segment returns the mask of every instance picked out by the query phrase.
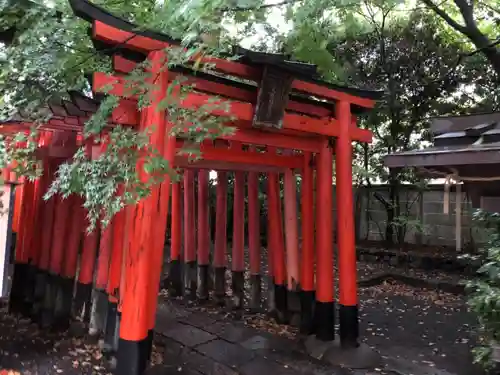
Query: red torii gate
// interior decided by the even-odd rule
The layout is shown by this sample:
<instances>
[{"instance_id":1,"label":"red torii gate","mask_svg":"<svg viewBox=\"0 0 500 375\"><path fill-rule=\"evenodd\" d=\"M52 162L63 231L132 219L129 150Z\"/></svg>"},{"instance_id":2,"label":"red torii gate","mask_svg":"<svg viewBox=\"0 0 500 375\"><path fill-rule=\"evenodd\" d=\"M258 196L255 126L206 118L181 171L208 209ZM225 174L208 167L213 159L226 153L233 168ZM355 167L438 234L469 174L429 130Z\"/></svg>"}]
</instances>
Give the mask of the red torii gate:
<instances>
[{"instance_id":1,"label":"red torii gate","mask_svg":"<svg viewBox=\"0 0 500 375\"><path fill-rule=\"evenodd\" d=\"M26 263L32 255L36 266L79 283L73 303L79 307L89 300L92 287L92 273L96 273L95 288L106 293L109 303L107 331L113 336L117 311L121 311L120 337L118 348L118 374L141 374L145 369L149 355L154 325L164 237L171 195L171 278L175 293L181 293L181 263L187 271L187 289L195 297L197 265L202 282L199 299L209 298L203 281L209 277L207 169L219 170L217 189L217 212L214 261L215 275L215 295L220 299L225 296L227 183L224 171L235 171L234 224L232 257L233 293L236 307L241 309L243 301L245 172L248 172L249 246L252 280L252 295L260 296L260 258L258 196L258 172L267 172L268 184L269 263L274 285L274 301L279 319L286 320L288 313L288 299L300 299L301 331L314 334L321 340L333 340L335 313L333 270L332 176L333 150L336 160L339 266L339 308L340 336L343 347L355 347L359 343L352 185L352 141L371 142L371 132L357 127L355 115L373 107L380 93L337 86L309 78L316 69L309 65L286 61L283 56L239 50L242 60L235 61L203 56L202 61L211 63L217 72L256 82L256 86L182 67L165 71L163 49L179 44L165 35L152 32L137 32L135 26L113 16L85 0L69 0L76 14L92 23L92 36L95 45L107 52L111 50L115 75L94 72L91 82L96 98L102 97L106 88L112 86L111 93L123 97L109 120L109 126L120 124L144 130L156 125L150 141L173 166L185 169L183 198L180 184L170 185L169 179L154 189L150 197L116 216L110 226L99 235L97 231L85 237L78 276L75 267L83 217L81 209L68 221L69 211L81 203L76 197L67 204L52 198L43 208L40 203L41 191L49 185L54 166L42 181L24 185L19 211L22 216L37 216L43 224L27 234L29 241L17 243L16 261ZM179 75L189 78L184 84L195 84L195 90L180 103L183 108L198 108L215 95L230 103L230 114L237 119L229 125L237 128L236 134L201 144L203 159L194 163L176 153L184 142L169 135L168 114L155 108L166 93L168 84ZM41 128L53 133L65 132L71 141L69 147L51 148L45 157L70 157L78 142L76 135L99 105L99 101L72 91L69 101L49 106L55 116ZM266 86L266 69L281 69L292 77L281 128L255 127L256 106L260 99L258 88ZM156 88L153 103L141 111L120 75L135 69L138 55L150 60ZM298 246L296 194L293 170L302 173L302 250ZM194 170L198 171L198 251L196 255L194 195ZM284 173L285 195L283 224L279 191L279 173ZM65 231L70 250L65 257L62 250L63 240L55 240L58 231ZM3 125L2 132L24 129L31 124L19 122ZM194 232L184 231L184 253L181 257L181 217ZM51 280L48 293L53 295L59 281ZM42 245L37 249L32 247L38 237ZM316 198L313 192L316 170ZM214 111L213 115L226 115L221 111ZM333 136L335 140L334 151L330 141ZM97 256L97 270L92 269ZM113 349L112 339L106 342ZM72 292L68 298L71 307Z\"/></svg>"}]
</instances>

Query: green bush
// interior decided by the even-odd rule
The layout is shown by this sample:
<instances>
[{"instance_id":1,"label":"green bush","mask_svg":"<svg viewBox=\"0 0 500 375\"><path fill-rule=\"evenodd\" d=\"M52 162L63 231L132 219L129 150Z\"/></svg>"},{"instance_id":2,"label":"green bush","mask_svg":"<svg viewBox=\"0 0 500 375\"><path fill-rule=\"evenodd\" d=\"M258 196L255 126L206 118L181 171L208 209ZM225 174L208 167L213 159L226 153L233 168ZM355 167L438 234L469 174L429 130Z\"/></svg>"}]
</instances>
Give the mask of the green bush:
<instances>
[{"instance_id":1,"label":"green bush","mask_svg":"<svg viewBox=\"0 0 500 375\"><path fill-rule=\"evenodd\" d=\"M479 339L480 345L474 349L475 362L480 364L487 369L491 369L496 364L492 357L492 346L500 342L500 214L496 213L488 213L480 210L474 213L474 220L483 225L491 231L488 242L475 257L480 257L482 266L479 268L477 278L467 283L468 299L469 309L477 315L479 324Z\"/></svg>"}]
</instances>

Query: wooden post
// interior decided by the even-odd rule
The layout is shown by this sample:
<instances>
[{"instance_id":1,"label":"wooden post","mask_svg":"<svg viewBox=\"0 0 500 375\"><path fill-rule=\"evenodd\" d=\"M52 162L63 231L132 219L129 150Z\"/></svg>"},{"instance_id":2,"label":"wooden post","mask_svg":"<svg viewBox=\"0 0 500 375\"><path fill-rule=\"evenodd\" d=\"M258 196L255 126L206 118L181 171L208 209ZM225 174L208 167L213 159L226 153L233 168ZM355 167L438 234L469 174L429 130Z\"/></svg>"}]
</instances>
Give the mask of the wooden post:
<instances>
[{"instance_id":1,"label":"wooden post","mask_svg":"<svg viewBox=\"0 0 500 375\"><path fill-rule=\"evenodd\" d=\"M55 318L55 314L57 298L61 284L63 262L66 242L65 242L66 236L70 229L69 223L70 211L70 199L65 199L60 195L56 197L55 212L52 239L52 243L49 264L49 272L47 278L45 297L42 309L41 322L42 327L54 326L56 322Z\"/></svg>"},{"instance_id":2,"label":"wooden post","mask_svg":"<svg viewBox=\"0 0 500 375\"><path fill-rule=\"evenodd\" d=\"M83 247L80 258L78 278L74 301L74 314L81 317L85 324L89 324L91 319L93 282L94 280L94 273L96 266L97 253L99 245L100 229L100 223L97 222L91 233L87 229L91 222L86 219L81 227L84 234ZM96 144L94 137L90 137L85 140L85 151L88 159L94 159L99 156L103 149L103 144ZM88 218L88 211L84 209L83 214L85 218Z\"/></svg>"},{"instance_id":3,"label":"wooden post","mask_svg":"<svg viewBox=\"0 0 500 375\"><path fill-rule=\"evenodd\" d=\"M127 262L130 258L129 254L131 243L133 240L134 230L135 228L134 217L136 210L136 206L129 206L125 208L124 219L124 231L122 234L123 241L122 256L122 263L120 273L117 313L116 329L113 341L113 347L116 352L111 354L111 361L116 366L118 350L120 339L120 333L121 319L123 308L124 293L126 277Z\"/></svg>"},{"instance_id":4,"label":"wooden post","mask_svg":"<svg viewBox=\"0 0 500 375\"><path fill-rule=\"evenodd\" d=\"M25 290L30 287L26 283L28 277L29 261L29 255L24 245L27 241L28 231L33 230L27 225L20 225L16 238L14 273L11 287L11 291L9 303L9 308L10 312L19 312L26 316L29 312L28 307L24 301L25 299ZM22 194L21 203L20 221L21 223L29 221L30 212L33 204L35 189L35 184L32 182L26 181L18 193Z\"/></svg>"},{"instance_id":5,"label":"wooden post","mask_svg":"<svg viewBox=\"0 0 500 375\"><path fill-rule=\"evenodd\" d=\"M151 321L152 305L156 305L157 291L158 285L154 288L151 284L153 280L161 276L155 274L161 271L161 262L155 268L156 253L158 243L155 237L156 231L154 227L159 219L158 212L159 187L154 187L150 196L137 205L137 212L134 225L134 233L126 261L126 274L123 292L122 315L120 327L120 336L118 348L116 374L121 375L141 375L145 370L150 356L153 336L150 327ZM141 110L140 130L147 131L152 131L151 140L153 147L162 152L167 129L164 111L158 110L158 105L166 93L167 77L165 54L161 51L152 51L149 56L152 65L149 79L151 84L156 85L152 91L152 103ZM144 160L139 160L137 167L140 179L144 181L148 178L143 164Z\"/></svg>"},{"instance_id":6,"label":"wooden post","mask_svg":"<svg viewBox=\"0 0 500 375\"><path fill-rule=\"evenodd\" d=\"M20 184L16 186L15 192L14 211L13 215L12 229L14 233L18 233L20 228L20 218L22 210L22 200L23 196L22 189L23 191L23 186L24 185ZM44 163L44 165L46 172L47 173L47 163ZM47 178L47 174L46 174L44 174L41 179L46 178Z\"/></svg>"},{"instance_id":7,"label":"wooden post","mask_svg":"<svg viewBox=\"0 0 500 375\"><path fill-rule=\"evenodd\" d=\"M34 293L36 285L37 266L37 262L40 256L39 240L41 228L41 215L43 200L43 195L46 190L46 185L43 181L48 179L45 176L45 179L41 178L35 181L34 196L32 209L27 220L23 220L23 225L31 228L26 238L24 239L23 244L28 253L28 263L25 278L25 288L23 292L24 307L23 308L25 314L30 314L31 313L34 300Z\"/></svg>"},{"instance_id":8,"label":"wooden post","mask_svg":"<svg viewBox=\"0 0 500 375\"><path fill-rule=\"evenodd\" d=\"M209 226L208 218L209 213L208 209L209 203L208 189L209 177L207 170L198 170L198 223L197 231L198 239L197 243L198 249L198 298L202 301L207 301L209 297L208 282L209 284L209 255L210 249Z\"/></svg>"},{"instance_id":9,"label":"wooden post","mask_svg":"<svg viewBox=\"0 0 500 375\"><path fill-rule=\"evenodd\" d=\"M324 341L328 341L333 340L335 335L334 326L335 309L334 294L333 263L333 254L332 195L332 162L332 150L330 149L328 139L324 138L322 143L322 147L319 153L317 169L318 176L317 181L316 214L317 232L316 230L317 274L316 303L315 312L315 332L318 339Z\"/></svg>"},{"instance_id":10,"label":"wooden post","mask_svg":"<svg viewBox=\"0 0 500 375\"><path fill-rule=\"evenodd\" d=\"M112 228L112 236L111 255L108 282L106 288L106 293L108 297L108 309L106 319L104 338L104 344L101 351L110 356L115 354L117 348L117 342L116 338L119 327L118 304L120 296L120 284L121 280L124 254L127 209L124 209L116 214L113 219Z\"/></svg>"},{"instance_id":11,"label":"wooden post","mask_svg":"<svg viewBox=\"0 0 500 375\"><path fill-rule=\"evenodd\" d=\"M310 335L313 331L313 308L315 296L314 273L315 252L314 249L314 179L312 161L312 153L304 153L304 168L302 177L301 200L301 207L302 241L300 286L301 312L301 321L300 330L302 334Z\"/></svg>"},{"instance_id":12,"label":"wooden post","mask_svg":"<svg viewBox=\"0 0 500 375\"><path fill-rule=\"evenodd\" d=\"M177 297L182 295L182 261L181 257L182 235L182 212L181 189L180 181L172 185L171 232L171 250L169 276L170 290L170 295Z\"/></svg>"},{"instance_id":13,"label":"wooden post","mask_svg":"<svg viewBox=\"0 0 500 375\"><path fill-rule=\"evenodd\" d=\"M215 243L214 266L214 296L218 304L224 304L226 295L226 283L225 278L226 266L227 238L227 176L226 172L218 171L217 174L216 199L216 224Z\"/></svg>"},{"instance_id":14,"label":"wooden post","mask_svg":"<svg viewBox=\"0 0 500 375\"><path fill-rule=\"evenodd\" d=\"M77 196L71 196L70 210L69 229L67 236L67 247L65 251L64 264L61 283L60 294L60 299L61 303L60 308L56 313L56 321L60 322L61 327L69 327L72 309L73 293L79 253L82 240L82 227L84 223L82 200Z\"/></svg>"},{"instance_id":15,"label":"wooden post","mask_svg":"<svg viewBox=\"0 0 500 375\"><path fill-rule=\"evenodd\" d=\"M27 260L26 264L20 275L16 275L14 270L14 277L11 295L15 301L17 291L15 287L21 280L22 288L20 291L19 312L26 316L31 315L34 299L34 294L36 286L37 266L37 262L40 256L40 243L39 239L41 230L42 223L41 216L43 200L43 196L46 186L45 181L49 178L45 176L33 182L32 198L29 200L20 193L20 205L28 205L28 207L19 207L20 212L17 216L17 220L21 219L21 213L23 216L22 226L25 227L22 231L22 252ZM20 232L20 223L16 222L17 230L15 231ZM10 175L9 180L15 180L15 176ZM22 276L22 280L17 279ZM22 188L20 192L25 191Z\"/></svg>"},{"instance_id":16,"label":"wooden post","mask_svg":"<svg viewBox=\"0 0 500 375\"><path fill-rule=\"evenodd\" d=\"M91 233L87 233L86 229L88 225L87 219L81 229L84 233L83 248L80 261L79 271L74 304L75 315L82 317L83 320L86 324L90 322L93 277L99 239L99 229L97 226ZM86 213L84 209L84 217Z\"/></svg>"},{"instance_id":17,"label":"wooden post","mask_svg":"<svg viewBox=\"0 0 500 375\"><path fill-rule=\"evenodd\" d=\"M154 206L153 217L155 217L154 224L153 246L151 253L152 257L151 261L152 265L151 279L150 283L151 295L149 310L148 336L151 340L150 343L152 346L152 339L154 335L154 329L156 321L156 316L158 296L162 269L163 269L164 251L170 200L171 186L171 179L169 175L165 175L160 187L152 191L158 195L152 195L153 202L158 202ZM174 161L176 151L176 140L174 136L167 135L163 140L163 147L157 146L170 167L175 168ZM160 91L160 95L167 92L167 77L160 83L165 86ZM167 121L165 135L169 134L173 124ZM165 113L159 111L160 118L156 123L162 121L165 117Z\"/></svg>"},{"instance_id":18,"label":"wooden post","mask_svg":"<svg viewBox=\"0 0 500 375\"><path fill-rule=\"evenodd\" d=\"M352 168L352 147L350 134L351 112L349 102L339 101L336 107L336 113L339 129L339 136L336 143L336 167L338 230L339 276L339 318L341 347L352 348L358 346L359 326L358 317L357 277L353 201Z\"/></svg>"},{"instance_id":19,"label":"wooden post","mask_svg":"<svg viewBox=\"0 0 500 375\"><path fill-rule=\"evenodd\" d=\"M56 197L52 197L43 204L43 208L41 213L42 219L40 234L40 246L38 266L38 272L35 278L35 288L33 296L33 302L32 313L33 319L37 321L41 318L41 314L44 301L49 269L51 245L53 235L54 219L55 213ZM47 175L50 181L56 168L55 163L49 163L47 171Z\"/></svg>"},{"instance_id":20,"label":"wooden post","mask_svg":"<svg viewBox=\"0 0 500 375\"><path fill-rule=\"evenodd\" d=\"M260 309L261 299L261 279L260 268L261 254L260 231L260 212L259 189L259 173L255 172L249 172L248 177L248 238L250 261L250 285L251 289L250 294L250 308L256 311Z\"/></svg>"},{"instance_id":21,"label":"wooden post","mask_svg":"<svg viewBox=\"0 0 500 375\"><path fill-rule=\"evenodd\" d=\"M277 314L275 293L274 268L274 263L275 253L273 243L274 245L274 237L275 235L272 231L271 223L272 217L270 213L272 200L268 198L270 197L270 180L268 175L266 181L267 185L267 219L266 240L267 260L268 270L267 274L268 296L267 312L272 316Z\"/></svg>"},{"instance_id":22,"label":"wooden post","mask_svg":"<svg viewBox=\"0 0 500 375\"><path fill-rule=\"evenodd\" d=\"M98 335L104 332L106 321L106 316L108 309L108 297L106 294L106 289L108 282L113 235L113 222L110 222L106 227L101 229L99 249L95 279L95 283L92 298L92 303L91 318L89 330L89 335Z\"/></svg>"},{"instance_id":23,"label":"wooden post","mask_svg":"<svg viewBox=\"0 0 500 375\"><path fill-rule=\"evenodd\" d=\"M37 289L40 289L40 293L45 289L38 285L42 284L45 279L42 275L42 271L40 265L43 249L42 243L44 223L44 216L47 206L47 204L43 198L44 195L51 181L52 174L50 169L50 165L45 159L44 164L45 174L38 180L39 184L36 190L37 192L35 212L33 216L34 221L33 228L34 234L32 238L32 255L31 272L30 280L33 279L33 286L28 289L28 294L26 297L26 302L29 303L32 316L34 318L33 312L37 302L35 296Z\"/></svg>"},{"instance_id":24,"label":"wooden post","mask_svg":"<svg viewBox=\"0 0 500 375\"><path fill-rule=\"evenodd\" d=\"M300 307L299 284L299 259L298 234L296 181L293 169L287 169L284 174L284 205L285 227L286 253L287 277L287 300L288 310L290 314L290 318L298 325L300 320Z\"/></svg>"},{"instance_id":25,"label":"wooden post","mask_svg":"<svg viewBox=\"0 0 500 375\"><path fill-rule=\"evenodd\" d=\"M233 307L237 309L242 309L244 301L244 272L245 268L244 259L244 237L245 215L245 204L244 200L245 196L245 173L240 171L234 172L234 191L233 198L234 200L233 213L232 264L232 283Z\"/></svg>"},{"instance_id":26,"label":"wooden post","mask_svg":"<svg viewBox=\"0 0 500 375\"><path fill-rule=\"evenodd\" d=\"M287 323L287 301L286 278L285 259L282 223L281 202L280 198L279 177L278 173L268 173L268 226L270 234L270 243L267 247L271 247L273 268L274 284L274 295L277 320L280 323Z\"/></svg>"},{"instance_id":27,"label":"wooden post","mask_svg":"<svg viewBox=\"0 0 500 375\"><path fill-rule=\"evenodd\" d=\"M185 274L185 285L184 292L187 294L188 298L195 299L197 290L197 276L196 253L196 249L195 216L195 209L194 205L195 201L194 196L194 171L187 169L184 172L184 252Z\"/></svg>"},{"instance_id":28,"label":"wooden post","mask_svg":"<svg viewBox=\"0 0 500 375\"><path fill-rule=\"evenodd\" d=\"M109 280L109 274L111 257L113 246L113 230L114 220L112 220L106 227L101 229L101 233L99 245L99 253L97 262L97 266L95 284L95 288L101 291L105 291Z\"/></svg>"}]
</instances>

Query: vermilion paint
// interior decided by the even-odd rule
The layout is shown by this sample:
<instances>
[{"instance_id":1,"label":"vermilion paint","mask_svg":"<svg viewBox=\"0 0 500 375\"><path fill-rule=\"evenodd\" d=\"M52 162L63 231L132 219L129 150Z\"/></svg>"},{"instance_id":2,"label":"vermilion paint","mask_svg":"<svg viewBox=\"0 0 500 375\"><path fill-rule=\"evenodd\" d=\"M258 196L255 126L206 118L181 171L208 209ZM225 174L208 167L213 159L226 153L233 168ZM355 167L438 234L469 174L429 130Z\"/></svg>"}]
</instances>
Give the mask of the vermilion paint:
<instances>
[{"instance_id":1,"label":"vermilion paint","mask_svg":"<svg viewBox=\"0 0 500 375\"><path fill-rule=\"evenodd\" d=\"M64 255L66 250L66 238L70 230L70 213L71 203L70 199L65 199L59 195L56 198L53 232L52 237L53 237L52 241L49 270L56 275L61 275L62 273Z\"/></svg>"},{"instance_id":2,"label":"vermilion paint","mask_svg":"<svg viewBox=\"0 0 500 375\"><path fill-rule=\"evenodd\" d=\"M14 210L13 215L12 228L13 232L18 233L19 233L19 230L20 226L19 226L22 209L22 207L23 189L24 185L17 185L15 189L15 193Z\"/></svg>"},{"instance_id":3,"label":"vermilion paint","mask_svg":"<svg viewBox=\"0 0 500 375\"><path fill-rule=\"evenodd\" d=\"M294 113L290 113L286 112L283 119L283 129L317 134L325 136L336 137L339 135L337 121L331 117L321 118L309 117ZM132 97L134 94L133 90L124 83L124 79L103 73L99 72L93 74L92 86L94 91L99 92L108 93L122 97ZM254 106L250 103L230 101L230 114L238 120L238 127L251 128L254 110ZM199 108L207 103L213 96L205 94L192 92L186 95L179 104L183 108ZM365 142L371 142L372 137L372 133L365 129L353 127L351 131L353 139ZM227 116L225 109L214 108L211 113L218 116ZM277 144L271 144L268 146L281 147L285 147ZM302 149L303 146L299 145L297 149ZM286 148L294 148L291 144ZM108 90L111 84L113 89ZM306 142L311 141L306 139L302 138ZM262 139L259 143L267 141ZM130 98L129 103L134 99Z\"/></svg>"},{"instance_id":4,"label":"vermilion paint","mask_svg":"<svg viewBox=\"0 0 500 375\"><path fill-rule=\"evenodd\" d=\"M298 236L297 207L296 180L293 170L287 169L284 174L284 205L285 227L286 253L287 277L287 282L288 290L297 290L299 282L299 259Z\"/></svg>"},{"instance_id":5,"label":"vermilion paint","mask_svg":"<svg viewBox=\"0 0 500 375\"><path fill-rule=\"evenodd\" d=\"M317 265L317 278L316 299L320 302L334 302L333 261L333 253L332 208L332 153L328 146L328 140L325 138L323 147L318 156L317 171L318 175L316 200L317 204L316 219L317 226L316 233Z\"/></svg>"},{"instance_id":6,"label":"vermilion paint","mask_svg":"<svg viewBox=\"0 0 500 375\"><path fill-rule=\"evenodd\" d=\"M91 233L84 233L83 249L80 262L80 269L79 273L78 278L79 283L84 284L90 284L93 282L94 268L96 257L99 238L99 233L98 235L99 228L95 228ZM85 220L85 225L82 229L86 232L87 223Z\"/></svg>"},{"instance_id":7,"label":"vermilion paint","mask_svg":"<svg viewBox=\"0 0 500 375\"><path fill-rule=\"evenodd\" d=\"M194 204L195 200L194 193L194 171L190 170L185 170L184 173L184 260L186 263L196 261L196 250L195 243L196 239L195 232L195 219L194 215L195 213Z\"/></svg>"},{"instance_id":8,"label":"vermilion paint","mask_svg":"<svg viewBox=\"0 0 500 375\"><path fill-rule=\"evenodd\" d=\"M122 210L115 215L113 219L112 232L112 247L108 281L106 289L110 302L117 303L119 299L119 292L122 270L124 247L124 240L126 228L125 226L126 222L126 211Z\"/></svg>"},{"instance_id":9,"label":"vermilion paint","mask_svg":"<svg viewBox=\"0 0 500 375\"><path fill-rule=\"evenodd\" d=\"M43 195L46 191L45 187L44 178L42 177L36 181L35 193L34 208L32 216L33 218L31 239L30 240L30 257L32 264L38 266L41 254L41 233L43 226L43 210L45 203L43 199Z\"/></svg>"},{"instance_id":10,"label":"vermilion paint","mask_svg":"<svg viewBox=\"0 0 500 375\"><path fill-rule=\"evenodd\" d=\"M272 254L272 258L274 281L276 285L286 285L286 281L285 258L283 242L283 232L281 227L282 223L281 212L281 207L279 193L279 180L278 174L270 173L268 176L268 228L270 239L269 247L271 248Z\"/></svg>"},{"instance_id":11,"label":"vermilion paint","mask_svg":"<svg viewBox=\"0 0 500 375\"><path fill-rule=\"evenodd\" d=\"M17 237L16 246L15 257L17 263L27 263L29 259L29 254L27 250L29 232L32 228L26 225L20 225ZM27 181L24 185L22 191L23 196L22 201L20 217L20 224L30 220L30 214L32 210L35 191L35 183Z\"/></svg>"},{"instance_id":12,"label":"vermilion paint","mask_svg":"<svg viewBox=\"0 0 500 375\"><path fill-rule=\"evenodd\" d=\"M248 238L250 261L250 271L252 275L256 275L260 274L261 243L260 242L260 212L259 189L259 174L256 172L250 172L248 175Z\"/></svg>"},{"instance_id":13,"label":"vermilion paint","mask_svg":"<svg viewBox=\"0 0 500 375\"><path fill-rule=\"evenodd\" d=\"M67 240L67 247L65 253L63 276L70 278L74 278L76 274L80 244L82 240L82 227L84 224L82 201L78 196L71 196L71 215Z\"/></svg>"},{"instance_id":14,"label":"vermilion paint","mask_svg":"<svg viewBox=\"0 0 500 375\"><path fill-rule=\"evenodd\" d=\"M257 99L256 93L245 89L227 85L203 79L199 77L187 77L180 74L172 73L169 78L171 80L175 80L181 75L183 79L182 82L186 85L192 84L196 85L197 90L223 96L229 98L252 103L255 103ZM286 109L296 112L313 115L319 117L324 117L328 116L332 113L329 109L291 100L287 101ZM138 65L134 62L127 59L120 55L113 55L113 67L117 72L126 73L130 73Z\"/></svg>"},{"instance_id":15,"label":"vermilion paint","mask_svg":"<svg viewBox=\"0 0 500 375\"><path fill-rule=\"evenodd\" d=\"M216 197L216 224L215 243L214 266L219 268L226 267L227 237L227 187L228 185L226 172L218 171L217 174Z\"/></svg>"},{"instance_id":16,"label":"vermilion paint","mask_svg":"<svg viewBox=\"0 0 500 375\"><path fill-rule=\"evenodd\" d=\"M93 37L106 42L119 44L124 47L147 52L164 49L171 46L168 42L155 40L145 36L140 35L136 35L131 32L125 31L106 24L100 21L94 21L93 28ZM294 80L292 87L299 91L305 92L319 96L337 100L344 100L368 108L373 108L376 101L366 98L362 98L335 90L335 89L314 83L298 80ZM212 57L196 55L192 57L193 61L200 58L203 63L209 63L214 65L216 70L229 74L235 75L243 78L257 81L261 78L261 73L258 68L246 65L236 61L230 61L223 59Z\"/></svg>"},{"instance_id":17,"label":"vermilion paint","mask_svg":"<svg viewBox=\"0 0 500 375\"><path fill-rule=\"evenodd\" d=\"M176 182L178 183L172 184L172 198L171 223L171 260L181 260L182 231L182 210L181 191L181 187L180 182Z\"/></svg>"},{"instance_id":18,"label":"vermilion paint","mask_svg":"<svg viewBox=\"0 0 500 375\"><path fill-rule=\"evenodd\" d=\"M124 233L123 238L124 245L122 255L122 262L119 291L120 290L118 305L118 311L121 312L123 308L123 297L125 285L126 277L126 263L130 258L130 254L131 238L134 232L134 216L136 212L136 207L132 205L125 208L125 229Z\"/></svg>"},{"instance_id":19,"label":"vermilion paint","mask_svg":"<svg viewBox=\"0 0 500 375\"><path fill-rule=\"evenodd\" d=\"M307 291L314 291L314 264L315 260L314 237L314 180L312 162L312 157L311 153L305 153L304 158L305 165L303 171L301 193L301 207L302 241L301 264L301 273L300 282L302 290Z\"/></svg>"},{"instance_id":20,"label":"vermilion paint","mask_svg":"<svg viewBox=\"0 0 500 375\"><path fill-rule=\"evenodd\" d=\"M336 144L337 203L338 225L339 273L339 301L341 305L348 306L354 306L358 304L357 289L357 283L356 279L357 275L356 264L355 237L353 210L352 167L352 147L349 129L351 119L350 104L347 102L337 102L337 116L340 126L339 128L340 134Z\"/></svg>"},{"instance_id":21,"label":"vermilion paint","mask_svg":"<svg viewBox=\"0 0 500 375\"><path fill-rule=\"evenodd\" d=\"M277 200L278 204L277 213L276 220L277 218L277 226L278 232L277 241L278 251L276 260L276 264L281 264L281 268L283 269L283 284L278 285L286 285L287 276L285 250L286 252L284 236L283 216L282 201L280 191L280 179L278 173L277 178L278 183L275 186Z\"/></svg>"},{"instance_id":22,"label":"vermilion paint","mask_svg":"<svg viewBox=\"0 0 500 375\"><path fill-rule=\"evenodd\" d=\"M110 43L116 43L126 47L146 52L161 50L172 45L168 43L159 41L146 37L133 34L108 25L100 21L94 21L93 30L93 35L96 39L106 41ZM258 69L239 63L212 57L202 57L198 55L194 55L191 60L196 61L199 57L203 63L214 64L218 70L252 79L252 77L259 80L260 76ZM124 39L128 42L123 43Z\"/></svg>"},{"instance_id":23,"label":"vermilion paint","mask_svg":"<svg viewBox=\"0 0 500 375\"><path fill-rule=\"evenodd\" d=\"M39 214L40 207L39 202L42 198L42 188L43 188L41 179L37 179L34 183L33 199L31 201L29 209L27 211L27 216L25 221L24 219L23 225L27 226L31 230L25 231L23 242L23 247L29 262L32 263L38 256L39 248L35 242L35 239L37 235L37 230L39 230L40 223L37 222L37 218Z\"/></svg>"},{"instance_id":24,"label":"vermilion paint","mask_svg":"<svg viewBox=\"0 0 500 375\"><path fill-rule=\"evenodd\" d=\"M208 196L208 187L209 179L208 170L200 170L198 173L198 221L197 231L198 239L197 243L198 249L198 265L204 266L209 264L210 238L209 239L210 232L208 218L209 213L208 210L209 203Z\"/></svg>"},{"instance_id":25,"label":"vermilion paint","mask_svg":"<svg viewBox=\"0 0 500 375\"><path fill-rule=\"evenodd\" d=\"M154 288L150 285L154 276L151 272L156 272L153 262L154 258L153 252L163 249L155 249L157 242L154 235L158 211L159 187L154 187L150 196L137 205L137 213L135 217L135 235L131 244L126 262L126 278L123 292L122 317L120 328L120 339L138 342L147 338L150 321L152 298L157 298L153 294ZM164 111L157 111L157 105L165 93L167 72L163 70L164 58L164 52L156 51L148 55L152 65L150 83L158 85L152 94L152 104L142 110L140 130L145 131L152 131L151 144L162 153L165 142L165 135L167 131ZM144 167L144 161L140 160L137 166L139 177L144 181L147 177ZM138 293L139 289L143 293Z\"/></svg>"},{"instance_id":26,"label":"vermilion paint","mask_svg":"<svg viewBox=\"0 0 500 375\"><path fill-rule=\"evenodd\" d=\"M39 267L43 270L49 270L51 251L53 229L56 204L57 199L54 196L45 202L43 216L43 228L41 240L41 254Z\"/></svg>"},{"instance_id":27,"label":"vermilion paint","mask_svg":"<svg viewBox=\"0 0 500 375\"><path fill-rule=\"evenodd\" d=\"M233 236L232 243L233 241L232 254L232 265L231 270L239 272L244 271L245 267L244 260L244 236L245 214L245 173L239 171L234 173L234 192L233 197L234 201L233 212Z\"/></svg>"},{"instance_id":28,"label":"vermilion paint","mask_svg":"<svg viewBox=\"0 0 500 375\"><path fill-rule=\"evenodd\" d=\"M169 215L169 209L170 197L172 189L170 176L166 175L164 180L161 185L157 199L159 200L155 210L156 220L154 226L154 247L152 250L152 267L150 288L149 317L148 328L150 332L154 329L156 318L158 296L161 273L163 268L165 237L167 227L167 223ZM164 159L168 161L170 167L175 168L174 160L176 152L176 146L175 137L168 136L163 139L164 145L161 149ZM167 121L166 126L165 134L169 134L173 125ZM163 80L161 84L164 85L163 90L165 90L167 75L163 75ZM160 112L161 116L165 117L165 114Z\"/></svg>"},{"instance_id":29,"label":"vermilion paint","mask_svg":"<svg viewBox=\"0 0 500 375\"><path fill-rule=\"evenodd\" d=\"M95 283L95 288L99 290L105 290L107 286L109 273L110 264L112 248L113 234L113 221L111 221L106 227L101 229L101 232L99 244L99 250L97 264Z\"/></svg>"}]
</instances>

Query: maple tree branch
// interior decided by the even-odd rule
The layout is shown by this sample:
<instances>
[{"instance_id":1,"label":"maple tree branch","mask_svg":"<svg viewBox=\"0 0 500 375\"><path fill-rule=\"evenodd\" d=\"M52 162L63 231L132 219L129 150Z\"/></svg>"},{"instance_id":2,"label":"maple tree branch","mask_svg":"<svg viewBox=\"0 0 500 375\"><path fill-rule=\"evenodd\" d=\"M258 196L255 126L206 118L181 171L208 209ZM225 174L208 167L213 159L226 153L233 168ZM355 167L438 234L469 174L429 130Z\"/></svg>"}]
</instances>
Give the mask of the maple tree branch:
<instances>
[{"instance_id":1,"label":"maple tree branch","mask_svg":"<svg viewBox=\"0 0 500 375\"><path fill-rule=\"evenodd\" d=\"M467 35L467 29L465 26L461 25L452 18L444 11L440 8L431 0L423 0L421 1L442 18L452 27L456 30Z\"/></svg>"},{"instance_id":2,"label":"maple tree branch","mask_svg":"<svg viewBox=\"0 0 500 375\"><path fill-rule=\"evenodd\" d=\"M223 9L222 11L232 11L236 12L249 11L253 11L272 8L274 7L278 7L292 4L298 2L303 1L301 0L284 0L282 1L277 3L260 5L261 6L255 7L236 7Z\"/></svg>"},{"instance_id":3,"label":"maple tree branch","mask_svg":"<svg viewBox=\"0 0 500 375\"><path fill-rule=\"evenodd\" d=\"M464 55L465 57L469 57L481 52L486 49L498 46L499 44L500 46L500 38L483 47L475 50Z\"/></svg>"}]
</instances>

